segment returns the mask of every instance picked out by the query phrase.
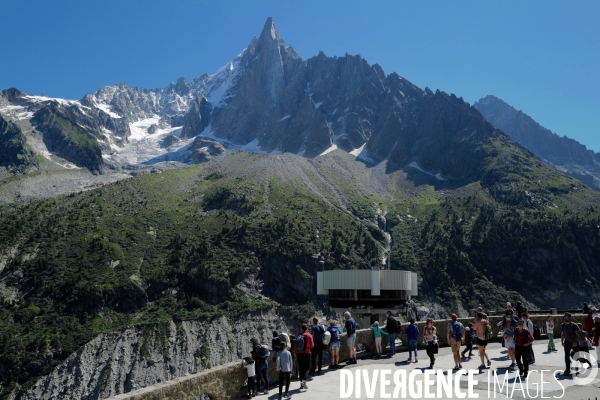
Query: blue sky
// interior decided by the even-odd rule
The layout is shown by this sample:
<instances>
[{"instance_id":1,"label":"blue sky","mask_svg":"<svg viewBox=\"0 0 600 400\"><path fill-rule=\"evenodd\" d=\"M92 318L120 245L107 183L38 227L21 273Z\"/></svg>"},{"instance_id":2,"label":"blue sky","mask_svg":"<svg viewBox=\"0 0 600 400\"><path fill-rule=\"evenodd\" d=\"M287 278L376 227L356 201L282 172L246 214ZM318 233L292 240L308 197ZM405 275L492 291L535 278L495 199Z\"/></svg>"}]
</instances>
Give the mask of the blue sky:
<instances>
[{"instance_id":1,"label":"blue sky","mask_svg":"<svg viewBox=\"0 0 600 400\"><path fill-rule=\"evenodd\" d=\"M528 114L548 129L580 141L596 151L600 150L600 1L595 1L443 1L300 1L214 1L192 0L163 1L111 0L93 1L89 0L27 1L0 0L0 35L1 39L0 89L15 87L33 94L45 93L53 97L80 98L104 85L120 83L147 88L162 87L182 76L188 78L215 71L242 50L254 36L258 36L267 17L272 15L282 37L305 59L324 51L328 55L360 54L371 63L379 63L386 73L396 72L422 88L438 89L461 96L471 103L488 94L495 95Z\"/></svg>"}]
</instances>

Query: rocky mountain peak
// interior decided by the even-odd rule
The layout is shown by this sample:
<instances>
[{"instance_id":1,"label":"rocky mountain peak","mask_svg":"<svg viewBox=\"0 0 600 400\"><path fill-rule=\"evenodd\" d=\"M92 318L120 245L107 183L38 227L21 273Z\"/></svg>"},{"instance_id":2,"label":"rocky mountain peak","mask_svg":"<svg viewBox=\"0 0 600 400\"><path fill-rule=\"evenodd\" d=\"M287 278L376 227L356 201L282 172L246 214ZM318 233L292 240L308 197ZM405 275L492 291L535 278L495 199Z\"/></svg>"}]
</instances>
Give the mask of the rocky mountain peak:
<instances>
[{"instance_id":1,"label":"rocky mountain peak","mask_svg":"<svg viewBox=\"0 0 600 400\"><path fill-rule=\"evenodd\" d=\"M268 17L266 21L262 31L260 35L259 41L274 40L278 42L283 42L275 25L272 17Z\"/></svg>"}]
</instances>

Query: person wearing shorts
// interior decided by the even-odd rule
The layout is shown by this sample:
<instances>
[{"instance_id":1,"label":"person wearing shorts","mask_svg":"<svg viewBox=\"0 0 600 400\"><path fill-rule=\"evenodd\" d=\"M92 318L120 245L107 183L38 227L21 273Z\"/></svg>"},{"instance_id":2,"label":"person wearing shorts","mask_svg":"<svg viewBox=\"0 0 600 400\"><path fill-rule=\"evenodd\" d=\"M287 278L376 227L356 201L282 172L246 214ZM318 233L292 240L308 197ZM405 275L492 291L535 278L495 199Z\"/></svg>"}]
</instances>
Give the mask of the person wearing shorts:
<instances>
[{"instance_id":1,"label":"person wearing shorts","mask_svg":"<svg viewBox=\"0 0 600 400\"><path fill-rule=\"evenodd\" d=\"M476 313L476 320L473 329L475 330L476 342L481 363L479 369L486 369L491 366L491 362L487 354L486 349L487 344L486 336L487 326L489 322L486 314L482 313ZM487 367L485 363L487 359Z\"/></svg>"},{"instance_id":2,"label":"person wearing shorts","mask_svg":"<svg viewBox=\"0 0 600 400\"><path fill-rule=\"evenodd\" d=\"M342 333L342 331L338 325L336 320L330 321L330 325L327 329L331 336L329 347L330 357L330 364L329 368L331 369L335 368L339 368L339 356L340 344L341 344L339 339Z\"/></svg>"},{"instance_id":3,"label":"person wearing shorts","mask_svg":"<svg viewBox=\"0 0 600 400\"><path fill-rule=\"evenodd\" d=\"M460 348L462 344L465 340L465 332L464 327L461 323L457 321L457 315L452 313L452 322L449 323L447 330L447 341L451 348L453 354L455 365L454 370L456 371L462 368L461 361Z\"/></svg>"},{"instance_id":4,"label":"person wearing shorts","mask_svg":"<svg viewBox=\"0 0 600 400\"><path fill-rule=\"evenodd\" d=\"M514 333L517 327L517 321L511 316L505 315L501 324L501 328L504 332L504 345L507 349L508 356L511 360L511 364L508 368L513 370L516 366L516 350L514 338Z\"/></svg>"},{"instance_id":5,"label":"person wearing shorts","mask_svg":"<svg viewBox=\"0 0 600 400\"><path fill-rule=\"evenodd\" d=\"M347 334L347 344L349 348L350 357L346 364L357 364L356 357L356 351L355 347L356 341L356 321L351 316L350 312L346 311L344 314L345 322L345 326Z\"/></svg>"}]
</instances>

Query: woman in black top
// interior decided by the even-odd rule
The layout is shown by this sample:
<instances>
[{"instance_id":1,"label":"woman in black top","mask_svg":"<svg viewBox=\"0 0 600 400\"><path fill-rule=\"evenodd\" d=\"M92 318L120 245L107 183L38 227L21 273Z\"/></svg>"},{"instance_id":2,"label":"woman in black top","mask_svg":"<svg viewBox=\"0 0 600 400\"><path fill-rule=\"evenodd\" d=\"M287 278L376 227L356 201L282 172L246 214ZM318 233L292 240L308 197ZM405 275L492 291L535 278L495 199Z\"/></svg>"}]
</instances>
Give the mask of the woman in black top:
<instances>
[{"instance_id":1,"label":"woman in black top","mask_svg":"<svg viewBox=\"0 0 600 400\"><path fill-rule=\"evenodd\" d=\"M516 310L518 318L519 319L521 319L524 311L524 307L521 301L517 301Z\"/></svg>"}]
</instances>

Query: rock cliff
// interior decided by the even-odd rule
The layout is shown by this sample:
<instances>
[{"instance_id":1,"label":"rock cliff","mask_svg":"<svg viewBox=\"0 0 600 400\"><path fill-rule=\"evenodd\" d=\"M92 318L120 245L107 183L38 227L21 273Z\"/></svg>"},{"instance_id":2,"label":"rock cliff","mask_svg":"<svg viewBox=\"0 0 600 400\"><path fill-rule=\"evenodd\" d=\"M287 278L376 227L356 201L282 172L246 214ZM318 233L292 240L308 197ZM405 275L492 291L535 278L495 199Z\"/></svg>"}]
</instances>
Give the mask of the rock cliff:
<instances>
[{"instance_id":1,"label":"rock cliff","mask_svg":"<svg viewBox=\"0 0 600 400\"><path fill-rule=\"evenodd\" d=\"M40 380L25 394L19 397L20 400L78 399L83 400L102 399L201 371L211 367L238 360L250 354L250 338L255 337L263 343L270 344L272 330L287 332L295 331L299 326L282 317L275 309L243 315L231 322L224 316L210 323L199 321L167 322L151 325L128 328L121 331L99 335L57 367L51 374Z\"/></svg>"}]
</instances>

